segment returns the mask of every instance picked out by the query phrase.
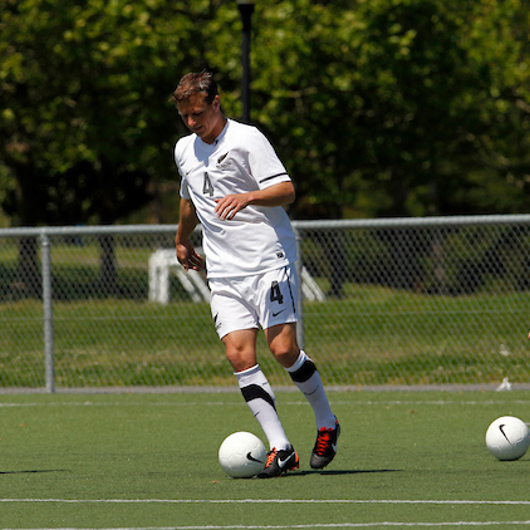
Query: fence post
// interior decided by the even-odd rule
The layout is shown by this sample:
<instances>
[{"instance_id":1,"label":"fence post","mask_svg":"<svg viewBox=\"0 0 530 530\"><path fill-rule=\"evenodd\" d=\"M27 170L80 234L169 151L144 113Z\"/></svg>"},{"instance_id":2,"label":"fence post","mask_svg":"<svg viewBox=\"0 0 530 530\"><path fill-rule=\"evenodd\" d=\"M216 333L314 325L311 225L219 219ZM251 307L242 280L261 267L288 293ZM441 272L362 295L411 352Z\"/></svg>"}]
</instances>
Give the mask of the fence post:
<instances>
[{"instance_id":1,"label":"fence post","mask_svg":"<svg viewBox=\"0 0 530 530\"><path fill-rule=\"evenodd\" d=\"M304 350L305 344L304 315L304 299L302 285L303 280L302 275L303 264L302 259L301 241L300 232L295 228L294 228L296 240L298 258L296 262L296 267L298 278L298 288L299 310L299 319L296 330L296 336L299 348Z\"/></svg>"},{"instance_id":2,"label":"fence post","mask_svg":"<svg viewBox=\"0 0 530 530\"><path fill-rule=\"evenodd\" d=\"M42 267L42 279L44 330L45 366L45 370L46 390L50 393L55 393L55 388L54 350L53 308L52 278L51 271L51 261L50 240L48 235L44 231L41 235Z\"/></svg>"}]
</instances>

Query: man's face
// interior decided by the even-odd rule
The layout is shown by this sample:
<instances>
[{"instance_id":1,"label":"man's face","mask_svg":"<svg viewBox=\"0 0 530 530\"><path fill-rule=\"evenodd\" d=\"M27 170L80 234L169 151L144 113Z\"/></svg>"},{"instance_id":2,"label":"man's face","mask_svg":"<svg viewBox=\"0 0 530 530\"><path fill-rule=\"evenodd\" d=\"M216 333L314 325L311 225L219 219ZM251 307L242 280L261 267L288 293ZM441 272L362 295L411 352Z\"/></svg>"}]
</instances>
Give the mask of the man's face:
<instances>
[{"instance_id":1,"label":"man's face","mask_svg":"<svg viewBox=\"0 0 530 530\"><path fill-rule=\"evenodd\" d=\"M177 102L177 109L184 123L191 131L199 136L205 143L212 143L220 133L224 125L220 111L220 101L219 96L216 96L211 104L207 103L203 95L197 94L184 101Z\"/></svg>"}]
</instances>

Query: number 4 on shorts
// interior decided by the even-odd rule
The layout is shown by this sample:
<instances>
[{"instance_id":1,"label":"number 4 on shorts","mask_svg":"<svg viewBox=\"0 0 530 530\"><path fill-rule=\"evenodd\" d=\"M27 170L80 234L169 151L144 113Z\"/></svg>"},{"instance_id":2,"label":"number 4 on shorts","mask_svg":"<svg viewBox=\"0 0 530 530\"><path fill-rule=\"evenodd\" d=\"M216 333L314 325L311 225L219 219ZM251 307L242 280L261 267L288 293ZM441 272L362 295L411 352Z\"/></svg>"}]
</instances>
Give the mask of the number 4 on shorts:
<instances>
[{"instance_id":1,"label":"number 4 on shorts","mask_svg":"<svg viewBox=\"0 0 530 530\"><path fill-rule=\"evenodd\" d=\"M270 299L271 302L278 301L279 304L283 304L284 298L281 292L280 287L277 281L273 281L271 284Z\"/></svg>"}]
</instances>

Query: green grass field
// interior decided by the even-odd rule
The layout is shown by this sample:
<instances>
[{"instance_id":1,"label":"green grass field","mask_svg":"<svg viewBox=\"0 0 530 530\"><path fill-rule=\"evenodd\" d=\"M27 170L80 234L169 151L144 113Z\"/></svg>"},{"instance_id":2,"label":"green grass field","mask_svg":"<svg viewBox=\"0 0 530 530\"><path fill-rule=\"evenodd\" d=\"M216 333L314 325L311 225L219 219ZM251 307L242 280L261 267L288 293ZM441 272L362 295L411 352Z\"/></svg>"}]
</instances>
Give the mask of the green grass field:
<instances>
[{"instance_id":1,"label":"green grass field","mask_svg":"<svg viewBox=\"0 0 530 530\"><path fill-rule=\"evenodd\" d=\"M273 480L233 479L224 474L217 462L217 450L224 437L237 430L252 431L263 439L260 429L238 393L140 394L0 395L0 528L35 529L53 528L238 529L465 527L469 526L507 528L530 526L530 453L517 462L498 462L485 448L484 435L489 423L499 416L509 414L530 420L530 400L526 392L331 392L330 399L343 428L338 456L324 472L311 472L308 462L315 435L312 412L300 393L277 393L277 405L288 433L302 460L299 472Z\"/></svg>"},{"instance_id":2,"label":"green grass field","mask_svg":"<svg viewBox=\"0 0 530 530\"><path fill-rule=\"evenodd\" d=\"M527 335L530 296L521 271L501 277L491 273L474 294L432 295L424 287L418 290L401 289L354 278L352 269L341 298L328 298L323 302L306 301L304 305L305 342L309 353L315 360L327 384L341 386L484 384L499 385L506 376L515 384L530 384ZM117 284L113 290L100 281L100 250L97 237L85 237L78 243L55 236L52 246L54 350L56 386L62 388L153 386L226 386L232 384L232 374L214 328L208 302L194 303L174 274L170 282L170 304L148 302L148 261L155 247L172 247L172 236L166 233L162 239L147 237L116 237ZM7 239L0 246L0 388L42 388L46 385L44 369L43 301L25 291L17 280L18 241ZM289 382L284 370L272 359L260 334L260 360L273 384L282 385ZM329 271L316 267L320 272L313 277L324 293L330 291ZM304 255L313 259L318 246L313 243ZM516 261L507 259L508 268L515 266Z\"/></svg>"},{"instance_id":3,"label":"green grass field","mask_svg":"<svg viewBox=\"0 0 530 530\"><path fill-rule=\"evenodd\" d=\"M515 383L529 383L530 377L527 360L529 344L527 338L529 299L527 292L499 295L483 295L470 298L433 297L366 286L357 288L356 297L305 304L306 345L329 385L352 385L499 384L505 376ZM232 374L215 331L207 303L174 302L166 306L144 302L111 299L54 303L55 370L58 387L161 385L226 385L232 383ZM34 299L0 304L0 321L4 322L0 340L0 387L43 387L44 381L42 302ZM260 359L275 385L289 382L283 370L271 357L260 333ZM504 346L510 353L505 357L498 352Z\"/></svg>"}]
</instances>

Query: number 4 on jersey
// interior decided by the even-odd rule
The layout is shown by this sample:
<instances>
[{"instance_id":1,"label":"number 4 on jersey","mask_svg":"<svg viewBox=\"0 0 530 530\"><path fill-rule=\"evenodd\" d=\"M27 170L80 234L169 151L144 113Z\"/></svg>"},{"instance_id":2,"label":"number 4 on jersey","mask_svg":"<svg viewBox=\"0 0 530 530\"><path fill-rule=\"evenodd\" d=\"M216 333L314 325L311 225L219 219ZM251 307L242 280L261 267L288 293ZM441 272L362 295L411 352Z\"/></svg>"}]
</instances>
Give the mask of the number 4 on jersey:
<instances>
[{"instance_id":1,"label":"number 4 on jersey","mask_svg":"<svg viewBox=\"0 0 530 530\"><path fill-rule=\"evenodd\" d=\"M204 173L203 190L203 194L212 197L214 194L214 188L207 172Z\"/></svg>"}]
</instances>

